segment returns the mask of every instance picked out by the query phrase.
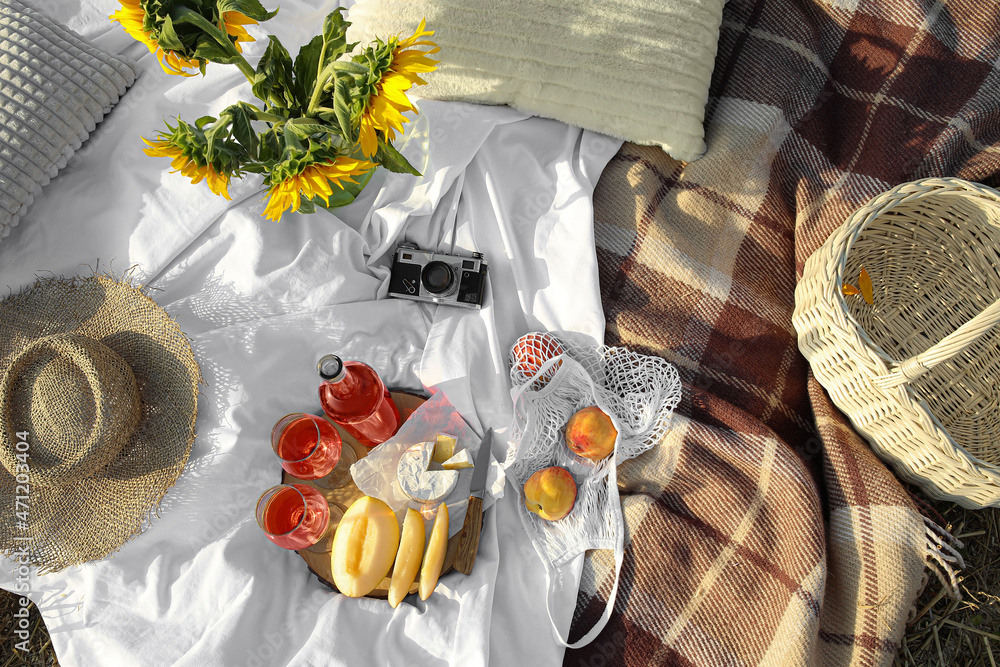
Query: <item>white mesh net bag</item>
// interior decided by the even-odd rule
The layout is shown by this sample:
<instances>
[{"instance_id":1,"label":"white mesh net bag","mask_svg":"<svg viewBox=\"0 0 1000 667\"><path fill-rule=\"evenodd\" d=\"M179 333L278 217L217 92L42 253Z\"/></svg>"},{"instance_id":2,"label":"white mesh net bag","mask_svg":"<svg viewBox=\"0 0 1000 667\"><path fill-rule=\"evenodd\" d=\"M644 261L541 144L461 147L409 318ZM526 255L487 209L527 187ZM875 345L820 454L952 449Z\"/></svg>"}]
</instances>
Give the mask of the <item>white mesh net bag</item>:
<instances>
[{"instance_id":1,"label":"white mesh net bag","mask_svg":"<svg viewBox=\"0 0 1000 667\"><path fill-rule=\"evenodd\" d=\"M519 511L523 525L545 567L548 576L547 607L553 594L553 571L587 549L614 549L617 575L602 619L579 641L570 645L553 622L553 629L560 642L574 649L585 645L598 635L613 611L624 548L624 526L616 479L616 465L655 446L664 436L682 391L676 367L659 357L641 355L623 348L578 344L567 335L559 337L546 333L530 333L517 340L511 350L510 361L514 413L505 468L519 497ZM523 483L536 471L552 466L561 466L571 473L578 486L576 503L567 517L550 522L525 509ZM582 408L595 405L608 415L618 432L613 454L597 462L577 456L565 444L565 427L570 417Z\"/></svg>"}]
</instances>

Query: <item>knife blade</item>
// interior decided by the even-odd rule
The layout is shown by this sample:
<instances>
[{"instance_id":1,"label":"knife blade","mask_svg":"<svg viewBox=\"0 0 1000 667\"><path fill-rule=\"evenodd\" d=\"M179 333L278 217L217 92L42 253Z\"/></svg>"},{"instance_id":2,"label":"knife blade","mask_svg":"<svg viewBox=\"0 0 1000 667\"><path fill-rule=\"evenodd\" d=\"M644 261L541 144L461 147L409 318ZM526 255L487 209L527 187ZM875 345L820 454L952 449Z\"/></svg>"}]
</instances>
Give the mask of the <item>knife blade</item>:
<instances>
[{"instance_id":1,"label":"knife blade","mask_svg":"<svg viewBox=\"0 0 1000 667\"><path fill-rule=\"evenodd\" d=\"M475 458L468 505L462 529L460 533L454 564L455 569L467 575L472 571L478 549L482 524L482 506L486 483L487 473L490 464L492 435L493 429L489 428L485 434L477 452Z\"/></svg>"}]
</instances>

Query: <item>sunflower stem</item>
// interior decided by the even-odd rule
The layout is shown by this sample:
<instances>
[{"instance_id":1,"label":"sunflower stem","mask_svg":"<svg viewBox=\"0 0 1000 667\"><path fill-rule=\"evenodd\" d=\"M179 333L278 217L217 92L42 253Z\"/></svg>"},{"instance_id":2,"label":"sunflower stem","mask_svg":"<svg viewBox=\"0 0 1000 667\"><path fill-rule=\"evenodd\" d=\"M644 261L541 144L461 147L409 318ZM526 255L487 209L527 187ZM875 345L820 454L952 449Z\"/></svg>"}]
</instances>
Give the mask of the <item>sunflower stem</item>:
<instances>
[{"instance_id":1,"label":"sunflower stem","mask_svg":"<svg viewBox=\"0 0 1000 667\"><path fill-rule=\"evenodd\" d=\"M236 52L235 56L236 60L234 63L243 74L250 84L254 84L256 75L254 68L249 63L240 53Z\"/></svg>"},{"instance_id":2,"label":"sunflower stem","mask_svg":"<svg viewBox=\"0 0 1000 667\"><path fill-rule=\"evenodd\" d=\"M261 111L255 111L256 120L277 124L285 123L288 119L281 116Z\"/></svg>"},{"instance_id":3,"label":"sunflower stem","mask_svg":"<svg viewBox=\"0 0 1000 667\"><path fill-rule=\"evenodd\" d=\"M203 32L211 37L218 43L249 82L253 85L256 74L254 69L236 48L230 40L227 34L223 33L220 29L198 13L186 7L182 7L176 12L179 18L199 27Z\"/></svg>"},{"instance_id":4,"label":"sunflower stem","mask_svg":"<svg viewBox=\"0 0 1000 667\"><path fill-rule=\"evenodd\" d=\"M336 86L337 75L335 67L337 61L332 61L323 68L317 76L316 82L306 111L306 115L311 116L315 113L326 84L331 78Z\"/></svg>"}]
</instances>

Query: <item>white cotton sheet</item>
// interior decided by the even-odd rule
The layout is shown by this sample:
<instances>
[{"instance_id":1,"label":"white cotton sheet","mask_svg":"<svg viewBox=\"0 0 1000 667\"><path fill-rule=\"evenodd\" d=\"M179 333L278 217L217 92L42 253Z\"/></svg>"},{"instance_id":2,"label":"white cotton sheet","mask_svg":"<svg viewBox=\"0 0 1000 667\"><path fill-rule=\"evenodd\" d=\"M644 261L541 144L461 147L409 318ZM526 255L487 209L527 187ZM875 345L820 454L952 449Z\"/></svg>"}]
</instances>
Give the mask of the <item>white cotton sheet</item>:
<instances>
[{"instance_id":1,"label":"white cotton sheet","mask_svg":"<svg viewBox=\"0 0 1000 667\"><path fill-rule=\"evenodd\" d=\"M103 19L118 6L107 0L82 0L64 22L104 47L139 59L142 77L57 179L53 180L0 248L0 286L17 290L39 274L76 275L97 267L130 268L189 335L205 377L191 459L148 530L109 559L32 580L30 597L39 605L62 665L559 665L563 653L551 636L543 603L544 571L519 523L512 489L488 511L473 575L447 574L426 603L411 596L395 611L382 600L345 598L322 585L296 554L270 545L252 519L256 498L281 474L267 440L272 423L287 412L318 409L316 359L329 351L373 365L391 386L411 390L437 385L478 433L495 428L494 454L503 461L510 415L506 355L515 338L532 329L576 331L601 342L604 334L593 235L592 190L621 141L502 107L423 101L399 148L425 174L418 178L381 172L358 201L337 213L287 214L279 224L264 219L259 179L232 186L230 203L170 172L169 161L144 156L139 136L151 137L165 119L179 114L189 121L251 94L239 75L211 65L205 79L167 77L154 59ZM483 252L490 265L488 294L481 312L385 298L388 267L395 244L404 239L438 251ZM267 27L293 52L336 4L289 0ZM581 559L566 568L567 585L557 611L565 629L571 619ZM10 562L0 565L0 587L14 589ZM253 63L265 46L259 41L246 49Z\"/></svg>"}]
</instances>

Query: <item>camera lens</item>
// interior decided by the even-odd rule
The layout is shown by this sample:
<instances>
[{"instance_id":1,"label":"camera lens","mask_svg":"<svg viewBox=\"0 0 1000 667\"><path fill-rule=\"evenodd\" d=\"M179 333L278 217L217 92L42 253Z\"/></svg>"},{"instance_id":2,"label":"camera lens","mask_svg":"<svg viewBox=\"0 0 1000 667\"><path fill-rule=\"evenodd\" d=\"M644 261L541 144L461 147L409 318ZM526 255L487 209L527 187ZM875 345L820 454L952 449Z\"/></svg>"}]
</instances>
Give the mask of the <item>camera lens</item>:
<instances>
[{"instance_id":1,"label":"camera lens","mask_svg":"<svg viewBox=\"0 0 1000 667\"><path fill-rule=\"evenodd\" d=\"M454 282L454 275L450 265L441 261L433 261L426 264L422 272L421 281L424 287L428 292L438 295L445 293L451 288Z\"/></svg>"}]
</instances>

